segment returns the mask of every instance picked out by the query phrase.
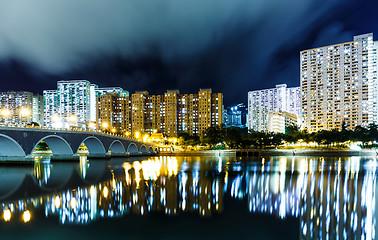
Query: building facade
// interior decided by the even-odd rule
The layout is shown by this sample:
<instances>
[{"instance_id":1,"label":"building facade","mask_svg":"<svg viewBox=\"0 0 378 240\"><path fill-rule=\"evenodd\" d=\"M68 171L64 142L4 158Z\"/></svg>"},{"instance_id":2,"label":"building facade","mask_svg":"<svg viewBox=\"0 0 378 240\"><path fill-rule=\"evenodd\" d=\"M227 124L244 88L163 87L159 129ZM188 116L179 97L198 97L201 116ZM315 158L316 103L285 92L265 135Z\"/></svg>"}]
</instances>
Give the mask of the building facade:
<instances>
[{"instance_id":1,"label":"building facade","mask_svg":"<svg viewBox=\"0 0 378 240\"><path fill-rule=\"evenodd\" d=\"M0 92L0 110L1 124L13 126L23 126L33 122L42 125L43 123L43 104L41 100L42 98L40 95L25 91L18 92Z\"/></svg>"},{"instance_id":2,"label":"building facade","mask_svg":"<svg viewBox=\"0 0 378 240\"><path fill-rule=\"evenodd\" d=\"M98 109L97 120L98 128L107 131L129 135L131 130L130 127L131 126L130 121L130 109L131 104L130 103L129 96L125 95L121 95L118 93L110 93L108 94L100 95L98 99L97 111Z\"/></svg>"},{"instance_id":3,"label":"building facade","mask_svg":"<svg viewBox=\"0 0 378 240\"><path fill-rule=\"evenodd\" d=\"M300 52L300 80L302 95L301 99L303 120L303 127L310 132L335 129L341 130L343 124L349 129L353 129L357 126L367 127L370 123L377 123L377 98L378 94L377 85L377 42L373 42L373 33L353 37L353 41L317 48L306 50Z\"/></svg>"},{"instance_id":4,"label":"building facade","mask_svg":"<svg viewBox=\"0 0 378 240\"><path fill-rule=\"evenodd\" d=\"M252 91L248 92L248 129L255 131L269 131L269 122L269 112L286 112L293 115L300 117L300 87L287 88L287 84L281 84L276 86L276 88Z\"/></svg>"},{"instance_id":5,"label":"building facade","mask_svg":"<svg viewBox=\"0 0 378 240\"><path fill-rule=\"evenodd\" d=\"M147 91L137 92L131 95L131 129L133 134L149 133L160 132L170 137L175 137L179 134L185 132L191 135L196 135L200 134L209 127L222 124L223 106L223 95L220 93L212 93L212 89L202 89L196 94L180 94L178 90L170 90L162 95L149 95Z\"/></svg>"},{"instance_id":6,"label":"building facade","mask_svg":"<svg viewBox=\"0 0 378 240\"><path fill-rule=\"evenodd\" d=\"M127 96L128 92L119 87L111 88L100 88L96 85L91 83L87 80L62 80L57 82L57 90L47 90L43 91L44 107L44 126L48 127L59 128L81 127L86 128L88 124L96 122L98 111L98 97L104 94L116 93L122 96Z\"/></svg>"}]
</instances>

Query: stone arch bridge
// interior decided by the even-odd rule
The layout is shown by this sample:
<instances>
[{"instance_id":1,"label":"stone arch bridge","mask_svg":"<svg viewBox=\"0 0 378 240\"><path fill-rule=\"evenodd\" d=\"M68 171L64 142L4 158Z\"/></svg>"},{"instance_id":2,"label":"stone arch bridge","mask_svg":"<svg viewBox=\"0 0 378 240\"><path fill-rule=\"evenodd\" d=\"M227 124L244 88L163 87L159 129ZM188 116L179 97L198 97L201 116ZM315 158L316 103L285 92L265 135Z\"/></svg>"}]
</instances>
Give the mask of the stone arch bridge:
<instances>
[{"instance_id":1,"label":"stone arch bridge","mask_svg":"<svg viewBox=\"0 0 378 240\"><path fill-rule=\"evenodd\" d=\"M148 155L158 153L158 148L153 144L146 143L135 140L114 135L91 131L58 130L52 129L25 128L5 127L0 127L0 161L18 161L30 158L37 145L42 141L48 145L52 152L51 159L73 159L78 158L79 147L84 143L88 150L88 158L103 158L109 156L125 156Z\"/></svg>"}]
</instances>

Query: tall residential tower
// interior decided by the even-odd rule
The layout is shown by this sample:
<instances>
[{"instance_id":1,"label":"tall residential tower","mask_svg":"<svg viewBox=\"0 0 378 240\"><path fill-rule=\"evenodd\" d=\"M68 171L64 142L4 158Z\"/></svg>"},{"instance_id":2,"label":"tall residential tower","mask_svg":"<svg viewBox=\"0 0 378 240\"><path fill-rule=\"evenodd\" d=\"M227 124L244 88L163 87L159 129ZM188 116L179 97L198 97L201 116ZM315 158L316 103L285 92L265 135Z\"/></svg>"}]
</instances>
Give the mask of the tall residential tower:
<instances>
[{"instance_id":1,"label":"tall residential tower","mask_svg":"<svg viewBox=\"0 0 378 240\"><path fill-rule=\"evenodd\" d=\"M341 130L343 123L347 129L353 129L357 126L367 127L370 123L377 123L377 50L377 42L373 42L373 33L353 37L353 41L317 48L306 50L300 52L300 82L302 95L301 98L303 122L303 126L310 132L335 129Z\"/></svg>"}]
</instances>

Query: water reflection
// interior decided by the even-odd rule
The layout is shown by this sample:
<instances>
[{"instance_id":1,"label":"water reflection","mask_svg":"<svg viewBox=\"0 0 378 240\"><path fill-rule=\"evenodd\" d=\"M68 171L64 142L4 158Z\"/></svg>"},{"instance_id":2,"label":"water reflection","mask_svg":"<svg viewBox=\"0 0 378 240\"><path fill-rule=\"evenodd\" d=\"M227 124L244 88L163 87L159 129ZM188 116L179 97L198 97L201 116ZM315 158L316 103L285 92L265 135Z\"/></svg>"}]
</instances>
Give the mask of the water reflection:
<instances>
[{"instance_id":1,"label":"water reflection","mask_svg":"<svg viewBox=\"0 0 378 240\"><path fill-rule=\"evenodd\" d=\"M219 158L189 157L185 158L167 157L155 157L140 161L131 161L121 160L117 162L81 160L79 164L52 164L48 162L37 162L33 169L0 169L0 178L13 184L0 187L0 196L3 200L0 207L1 216L4 222L20 219L25 222L33 221L33 215L38 212L43 212L46 217L55 217L63 224L67 223L86 224L101 218L111 218L131 214L144 215L156 212L168 215L179 215L187 212L209 217L215 214L222 214L225 197L247 202L249 212L272 215L285 220L288 216L300 219L300 239L375 239L377 214L375 210L377 202L376 195L376 159L341 158L276 157L259 159L236 158ZM27 186L30 197L15 199L15 194Z\"/></svg>"}]
</instances>

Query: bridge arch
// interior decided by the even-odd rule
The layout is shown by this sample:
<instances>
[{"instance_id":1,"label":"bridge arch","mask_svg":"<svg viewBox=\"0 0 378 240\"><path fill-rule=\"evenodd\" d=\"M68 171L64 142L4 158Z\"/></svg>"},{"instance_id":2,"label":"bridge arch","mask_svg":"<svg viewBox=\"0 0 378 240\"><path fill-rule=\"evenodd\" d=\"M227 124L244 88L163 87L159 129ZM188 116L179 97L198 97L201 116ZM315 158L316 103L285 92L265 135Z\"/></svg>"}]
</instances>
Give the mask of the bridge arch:
<instances>
[{"instance_id":1,"label":"bridge arch","mask_svg":"<svg viewBox=\"0 0 378 240\"><path fill-rule=\"evenodd\" d=\"M106 154L106 152L105 148L103 144L98 138L93 136L89 136L82 141L77 150L78 153L80 146L80 145L84 143L87 148L88 148L89 154Z\"/></svg>"},{"instance_id":2,"label":"bridge arch","mask_svg":"<svg viewBox=\"0 0 378 240\"><path fill-rule=\"evenodd\" d=\"M117 140L116 140L112 142L109 148L110 152L113 153L125 153L126 151L124 146L121 141Z\"/></svg>"},{"instance_id":3,"label":"bridge arch","mask_svg":"<svg viewBox=\"0 0 378 240\"><path fill-rule=\"evenodd\" d=\"M140 148L140 152L145 153L147 153L147 149L145 145L142 145Z\"/></svg>"},{"instance_id":4,"label":"bridge arch","mask_svg":"<svg viewBox=\"0 0 378 240\"><path fill-rule=\"evenodd\" d=\"M74 153L73 152L70 146L66 140L60 136L56 135L49 135L44 137L37 142L33 148L31 154L32 154L36 147L43 141L48 145L54 156L55 155L71 155Z\"/></svg>"},{"instance_id":5,"label":"bridge arch","mask_svg":"<svg viewBox=\"0 0 378 240\"><path fill-rule=\"evenodd\" d=\"M129 144L127 150L127 152L133 153L137 153L138 152L138 148L136 144L133 142Z\"/></svg>"},{"instance_id":6,"label":"bridge arch","mask_svg":"<svg viewBox=\"0 0 378 240\"><path fill-rule=\"evenodd\" d=\"M148 150L149 153L154 153L153 147L150 146Z\"/></svg>"},{"instance_id":7,"label":"bridge arch","mask_svg":"<svg viewBox=\"0 0 378 240\"><path fill-rule=\"evenodd\" d=\"M8 136L1 134L0 135L0 156L8 156L6 157L12 156L19 157L23 157L26 155L25 152L19 144L12 138Z\"/></svg>"}]
</instances>

